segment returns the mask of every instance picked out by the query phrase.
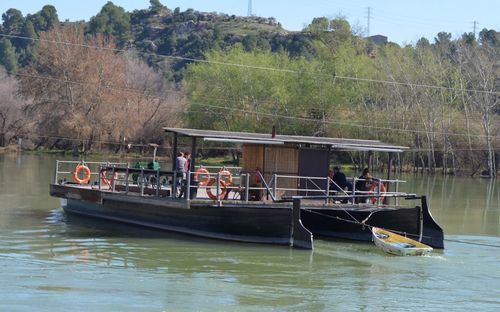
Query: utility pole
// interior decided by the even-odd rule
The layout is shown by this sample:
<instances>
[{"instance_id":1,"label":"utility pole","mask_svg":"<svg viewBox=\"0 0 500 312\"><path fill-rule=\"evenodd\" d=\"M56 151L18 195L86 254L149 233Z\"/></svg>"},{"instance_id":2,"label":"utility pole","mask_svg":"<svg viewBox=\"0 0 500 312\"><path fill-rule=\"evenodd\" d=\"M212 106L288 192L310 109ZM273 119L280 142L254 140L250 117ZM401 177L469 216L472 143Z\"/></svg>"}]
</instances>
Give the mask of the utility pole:
<instances>
[{"instance_id":1,"label":"utility pole","mask_svg":"<svg viewBox=\"0 0 500 312\"><path fill-rule=\"evenodd\" d=\"M476 37L476 30L478 23L477 21L473 21L473 32L475 39Z\"/></svg>"},{"instance_id":2,"label":"utility pole","mask_svg":"<svg viewBox=\"0 0 500 312\"><path fill-rule=\"evenodd\" d=\"M248 3L248 9L247 16L252 16L252 0L249 0Z\"/></svg>"},{"instance_id":3,"label":"utility pole","mask_svg":"<svg viewBox=\"0 0 500 312\"><path fill-rule=\"evenodd\" d=\"M371 12L372 7L371 9L371 7L367 7L367 35L369 38L370 34L370 26Z\"/></svg>"}]
</instances>

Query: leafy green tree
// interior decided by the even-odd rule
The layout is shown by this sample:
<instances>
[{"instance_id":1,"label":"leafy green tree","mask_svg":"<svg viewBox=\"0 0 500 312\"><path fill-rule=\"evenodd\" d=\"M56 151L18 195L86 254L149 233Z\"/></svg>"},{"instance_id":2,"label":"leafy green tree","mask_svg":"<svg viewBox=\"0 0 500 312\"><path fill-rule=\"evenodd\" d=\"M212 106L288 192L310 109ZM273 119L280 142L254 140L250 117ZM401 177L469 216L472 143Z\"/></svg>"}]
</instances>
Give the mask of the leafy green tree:
<instances>
[{"instance_id":1,"label":"leafy green tree","mask_svg":"<svg viewBox=\"0 0 500 312\"><path fill-rule=\"evenodd\" d=\"M15 49L11 43L7 38L1 38L0 41L0 61L1 63L5 68L9 74L14 74L16 73L18 69L17 60L17 55L16 57Z\"/></svg>"},{"instance_id":2,"label":"leafy green tree","mask_svg":"<svg viewBox=\"0 0 500 312\"><path fill-rule=\"evenodd\" d=\"M132 37L131 31L130 18L129 14L121 7L115 5L110 1L103 6L100 12L96 16L92 17L89 23L89 32L92 34L102 33L108 35L114 36L120 46L124 46Z\"/></svg>"},{"instance_id":3,"label":"leafy green tree","mask_svg":"<svg viewBox=\"0 0 500 312\"><path fill-rule=\"evenodd\" d=\"M302 31L307 32L318 33L328 31L330 30L330 23L328 18L324 17L315 17L317 18L313 18L312 22L306 27Z\"/></svg>"},{"instance_id":4,"label":"leafy green tree","mask_svg":"<svg viewBox=\"0 0 500 312\"><path fill-rule=\"evenodd\" d=\"M350 25L344 18L340 17L330 20L324 17L322 18L315 18L309 26L305 28L305 32L310 32L315 42L313 45L314 49L319 56L323 55L332 55L336 53L336 49L344 42L349 42L352 46L356 42L352 33Z\"/></svg>"},{"instance_id":5,"label":"leafy green tree","mask_svg":"<svg viewBox=\"0 0 500 312\"><path fill-rule=\"evenodd\" d=\"M424 37L422 37L417 41L416 46L418 48L423 48L421 49L429 48L431 45L428 39Z\"/></svg>"},{"instance_id":6,"label":"leafy green tree","mask_svg":"<svg viewBox=\"0 0 500 312\"><path fill-rule=\"evenodd\" d=\"M330 120L334 117L341 118L340 107L346 103L346 97L355 95L360 98L360 91L346 83L337 83L334 75L328 73L328 68L323 61L291 58L285 53L273 53L269 50L246 52L242 46L237 46L226 52L214 51L206 54L207 63L192 64L188 68L185 86L191 102L187 119L189 126L212 129L268 132L270 125L276 125L281 133L289 133L313 135L325 135L331 133ZM338 65L339 73L351 73L352 69ZM345 62L345 58L352 58L347 49L341 62ZM237 67L226 64L239 64ZM351 103L356 101L351 98Z\"/></svg>"},{"instance_id":7,"label":"leafy green tree","mask_svg":"<svg viewBox=\"0 0 500 312\"><path fill-rule=\"evenodd\" d=\"M42 10L33 15L28 17L28 19L32 20L33 25L35 29L39 32L43 31L47 31L51 29L59 23L59 19L57 13L57 11L55 7L51 5L45 5Z\"/></svg>"},{"instance_id":8,"label":"leafy green tree","mask_svg":"<svg viewBox=\"0 0 500 312\"><path fill-rule=\"evenodd\" d=\"M34 49L35 45L35 41L27 39L19 39L19 65L24 66L28 65L30 62L34 61L35 57ZM22 37L29 38L37 39L38 37L31 20L27 19L23 27L21 34Z\"/></svg>"},{"instance_id":9,"label":"leafy green tree","mask_svg":"<svg viewBox=\"0 0 500 312\"><path fill-rule=\"evenodd\" d=\"M242 42L244 47L247 52L249 52L253 50L257 47L257 37L254 33L250 33L252 34L249 34L244 38Z\"/></svg>"},{"instance_id":10,"label":"leafy green tree","mask_svg":"<svg viewBox=\"0 0 500 312\"><path fill-rule=\"evenodd\" d=\"M491 46L495 46L499 47L500 45L500 32L496 32L495 30L491 29L489 30L485 28L479 34L479 42L482 44L487 44Z\"/></svg>"},{"instance_id":11,"label":"leafy green tree","mask_svg":"<svg viewBox=\"0 0 500 312\"><path fill-rule=\"evenodd\" d=\"M8 34L15 35L19 35L23 26L24 22L24 18L22 14L19 10L11 8L4 13L2 15L3 25L2 23L3 28L3 32Z\"/></svg>"},{"instance_id":12,"label":"leafy green tree","mask_svg":"<svg viewBox=\"0 0 500 312\"><path fill-rule=\"evenodd\" d=\"M167 9L167 7L162 4L159 0L150 0L150 10L155 13L159 13Z\"/></svg>"},{"instance_id":13,"label":"leafy green tree","mask_svg":"<svg viewBox=\"0 0 500 312\"><path fill-rule=\"evenodd\" d=\"M21 36L24 37L28 38L37 39L38 37L33 24L31 20L27 19L23 26L21 33ZM21 43L21 47L25 48L29 46L33 45L34 40L24 39Z\"/></svg>"},{"instance_id":14,"label":"leafy green tree","mask_svg":"<svg viewBox=\"0 0 500 312\"><path fill-rule=\"evenodd\" d=\"M173 30L169 30L164 37L163 42L160 46L157 53L167 55L171 54L175 52L177 47L177 38L176 34Z\"/></svg>"}]
</instances>

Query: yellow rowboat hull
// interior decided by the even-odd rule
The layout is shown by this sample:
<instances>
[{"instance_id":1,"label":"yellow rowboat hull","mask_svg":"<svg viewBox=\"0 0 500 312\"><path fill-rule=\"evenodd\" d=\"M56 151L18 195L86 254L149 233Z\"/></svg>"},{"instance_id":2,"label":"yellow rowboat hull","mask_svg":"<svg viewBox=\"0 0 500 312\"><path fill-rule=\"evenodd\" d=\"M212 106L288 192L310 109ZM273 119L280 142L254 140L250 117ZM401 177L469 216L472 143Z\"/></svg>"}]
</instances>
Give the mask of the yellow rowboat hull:
<instances>
[{"instance_id":1,"label":"yellow rowboat hull","mask_svg":"<svg viewBox=\"0 0 500 312\"><path fill-rule=\"evenodd\" d=\"M416 256L421 255L425 255L431 252L433 248L422 243L414 240L377 227L372 227L372 236L374 244L386 252L395 255L405 256L410 255Z\"/></svg>"}]
</instances>

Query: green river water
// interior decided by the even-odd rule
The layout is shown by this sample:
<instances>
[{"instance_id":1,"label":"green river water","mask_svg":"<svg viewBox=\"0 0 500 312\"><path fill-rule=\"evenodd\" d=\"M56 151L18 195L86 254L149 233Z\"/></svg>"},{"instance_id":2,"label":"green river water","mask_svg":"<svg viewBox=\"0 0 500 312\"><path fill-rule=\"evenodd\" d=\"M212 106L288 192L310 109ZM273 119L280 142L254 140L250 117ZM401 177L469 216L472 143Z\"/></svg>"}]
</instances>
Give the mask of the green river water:
<instances>
[{"instance_id":1,"label":"green river water","mask_svg":"<svg viewBox=\"0 0 500 312\"><path fill-rule=\"evenodd\" d=\"M0 155L0 311L472 311L500 311L500 183L496 181L458 177L435 177L407 176L404 190L429 195L432 214L445 231L445 251L436 251L425 257L397 257L384 254L368 243L316 239L314 251L295 250L287 247L237 243L206 239L66 215L62 210L58 199L49 197L49 183L52 179L56 156Z\"/></svg>"}]
</instances>

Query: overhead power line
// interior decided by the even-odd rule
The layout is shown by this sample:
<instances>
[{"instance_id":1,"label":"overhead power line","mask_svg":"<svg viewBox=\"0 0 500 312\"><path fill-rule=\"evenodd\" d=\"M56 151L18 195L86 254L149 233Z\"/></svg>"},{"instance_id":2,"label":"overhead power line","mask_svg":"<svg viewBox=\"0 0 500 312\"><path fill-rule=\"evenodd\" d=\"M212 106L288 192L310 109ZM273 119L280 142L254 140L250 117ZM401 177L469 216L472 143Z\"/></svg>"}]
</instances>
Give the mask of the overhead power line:
<instances>
[{"instance_id":1,"label":"overhead power line","mask_svg":"<svg viewBox=\"0 0 500 312\"><path fill-rule=\"evenodd\" d=\"M496 95L500 95L499 91L456 88L433 85L404 82L376 79L357 77L345 76L333 74L326 74L319 72L315 72L314 75L321 77L331 77L338 79L385 84L421 88L426 88L446 91L467 92ZM209 64L238 67L249 69L261 70L278 72L296 74L302 74L301 72L294 70L278 68L251 65L245 64L225 62L191 58L176 56L166 55L136 51L140 54L186 61L196 62ZM0 34L0 37L14 38L19 39L45 42L50 43L94 49L104 50L122 53L129 52L126 50L122 49L94 46L83 44L35 38L4 34Z\"/></svg>"}]
</instances>

